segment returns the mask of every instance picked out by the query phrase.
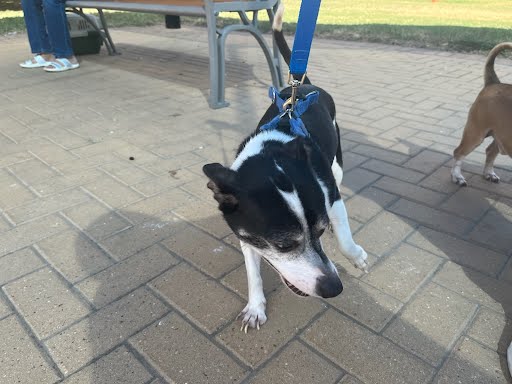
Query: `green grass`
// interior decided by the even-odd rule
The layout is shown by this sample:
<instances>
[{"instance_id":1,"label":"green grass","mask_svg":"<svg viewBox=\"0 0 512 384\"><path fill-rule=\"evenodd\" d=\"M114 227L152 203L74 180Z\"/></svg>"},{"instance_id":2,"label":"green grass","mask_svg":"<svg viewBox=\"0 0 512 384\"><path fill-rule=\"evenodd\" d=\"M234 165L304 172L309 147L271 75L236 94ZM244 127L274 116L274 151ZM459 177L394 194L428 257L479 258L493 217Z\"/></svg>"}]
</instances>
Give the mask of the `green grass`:
<instances>
[{"instance_id":1,"label":"green grass","mask_svg":"<svg viewBox=\"0 0 512 384\"><path fill-rule=\"evenodd\" d=\"M436 48L461 51L486 51L499 42L512 40L512 0L439 0L435 2L431 0L323 0L317 28L317 35L328 38L349 40L378 42L411 46ZM163 17L159 15L114 12L107 15L111 27L132 26L163 25ZM21 11L0 11L0 34L23 30L24 26ZM286 7L284 31L288 33L294 33L301 0L285 0ZM183 18L183 24L204 25L204 19ZM227 24L235 22L231 15L223 15L222 24ZM261 22L263 29L269 29L268 20L262 15Z\"/></svg>"}]
</instances>

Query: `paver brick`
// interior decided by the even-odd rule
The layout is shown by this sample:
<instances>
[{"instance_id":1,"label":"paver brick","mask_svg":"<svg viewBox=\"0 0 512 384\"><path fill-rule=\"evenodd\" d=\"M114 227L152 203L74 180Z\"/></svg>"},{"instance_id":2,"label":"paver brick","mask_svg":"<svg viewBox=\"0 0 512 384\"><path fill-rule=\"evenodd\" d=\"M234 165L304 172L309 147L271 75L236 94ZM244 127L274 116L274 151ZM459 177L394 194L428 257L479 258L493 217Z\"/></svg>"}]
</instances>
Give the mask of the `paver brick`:
<instances>
[{"instance_id":1,"label":"paver brick","mask_svg":"<svg viewBox=\"0 0 512 384\"><path fill-rule=\"evenodd\" d=\"M44 256L52 265L56 269L71 283L75 283L107 267L112 264L111 260L99 247L77 231L71 230L47 238L39 242L38 246Z\"/></svg>"},{"instance_id":2,"label":"paver brick","mask_svg":"<svg viewBox=\"0 0 512 384\"><path fill-rule=\"evenodd\" d=\"M472 224L469 220L443 212L439 210L401 198L389 208L390 211L431 227L435 229L461 235L468 231Z\"/></svg>"},{"instance_id":3,"label":"paver brick","mask_svg":"<svg viewBox=\"0 0 512 384\"><path fill-rule=\"evenodd\" d=\"M12 165L9 167L15 174L18 177L24 181L29 184L35 184L49 178L51 178L59 174L59 173L39 160L37 159L33 159Z\"/></svg>"},{"instance_id":4,"label":"paver brick","mask_svg":"<svg viewBox=\"0 0 512 384\"><path fill-rule=\"evenodd\" d=\"M506 317L504 314L495 312L486 308L482 307L479 311L473 323L467 333L468 336L476 340L491 349L499 352L505 354L510 342L512 339L512 320L510 312Z\"/></svg>"},{"instance_id":5,"label":"paver brick","mask_svg":"<svg viewBox=\"0 0 512 384\"><path fill-rule=\"evenodd\" d=\"M10 307L8 305L3 297L4 296L0 294L0 319L2 319L12 313L12 311Z\"/></svg>"},{"instance_id":6,"label":"paver brick","mask_svg":"<svg viewBox=\"0 0 512 384\"><path fill-rule=\"evenodd\" d=\"M441 264L441 258L424 251L406 244L402 244L392 254L373 268L370 273L363 278L364 281L370 284L403 302L407 301L417 288Z\"/></svg>"},{"instance_id":7,"label":"paver brick","mask_svg":"<svg viewBox=\"0 0 512 384\"><path fill-rule=\"evenodd\" d=\"M367 145L360 145L350 150L353 152L369 157L396 164L401 164L407 160L409 157L401 153L385 149Z\"/></svg>"},{"instance_id":8,"label":"paver brick","mask_svg":"<svg viewBox=\"0 0 512 384\"><path fill-rule=\"evenodd\" d=\"M512 285L503 281L499 281L476 271L463 267L451 262L447 262L440 271L437 272L433 279L437 283L465 297L497 311L501 313L512 313L512 296L508 293L512 291Z\"/></svg>"},{"instance_id":9,"label":"paver brick","mask_svg":"<svg viewBox=\"0 0 512 384\"><path fill-rule=\"evenodd\" d=\"M198 175L187 169L179 169L177 170L170 170L166 173L162 175L154 177L150 180L145 180L133 185L133 188L149 197L160 193L171 188L181 186L190 181L198 178Z\"/></svg>"},{"instance_id":10,"label":"paver brick","mask_svg":"<svg viewBox=\"0 0 512 384\"><path fill-rule=\"evenodd\" d=\"M355 153L351 152L348 151L347 147L349 147L346 140L342 140L342 147L344 148L343 153L343 170L345 173L354 168L358 166L368 160L368 157Z\"/></svg>"},{"instance_id":11,"label":"paver brick","mask_svg":"<svg viewBox=\"0 0 512 384\"><path fill-rule=\"evenodd\" d=\"M76 295L67 284L63 282L57 274L48 268L44 268L6 285L4 289L9 299L16 307L33 330L36 335L39 339L43 339L57 332L81 318L87 315L90 311L89 306Z\"/></svg>"},{"instance_id":12,"label":"paver brick","mask_svg":"<svg viewBox=\"0 0 512 384\"><path fill-rule=\"evenodd\" d=\"M18 321L15 316L10 316L0 321L0 353L0 378L3 383L22 383L31 384L35 383L46 384L54 383L60 379L58 375L44 357L41 349L36 346L31 338Z\"/></svg>"},{"instance_id":13,"label":"paver brick","mask_svg":"<svg viewBox=\"0 0 512 384\"><path fill-rule=\"evenodd\" d=\"M5 153L0 160L0 168L3 168L10 165L28 160L32 159L33 157L29 152L25 151L19 151L21 152L9 153Z\"/></svg>"},{"instance_id":14,"label":"paver brick","mask_svg":"<svg viewBox=\"0 0 512 384\"><path fill-rule=\"evenodd\" d=\"M177 263L177 259L162 247L158 245L154 245L80 282L76 286L97 308L101 307L115 300L158 275Z\"/></svg>"},{"instance_id":15,"label":"paver brick","mask_svg":"<svg viewBox=\"0 0 512 384\"><path fill-rule=\"evenodd\" d=\"M314 384L320 383L327 384L335 384L340 374L340 370L311 350L300 342L294 341L287 346L280 354L267 365L253 378L248 381L252 384L264 384L271 383L294 384L299 382L305 384L309 383Z\"/></svg>"},{"instance_id":16,"label":"paver brick","mask_svg":"<svg viewBox=\"0 0 512 384\"><path fill-rule=\"evenodd\" d=\"M182 263L159 277L151 283L152 287L169 302L200 327L211 333L217 330L222 326L234 319L243 307L243 302L235 295L229 291L216 281L187 265ZM215 301L215 306L209 305Z\"/></svg>"},{"instance_id":17,"label":"paver brick","mask_svg":"<svg viewBox=\"0 0 512 384\"><path fill-rule=\"evenodd\" d=\"M64 214L74 223L96 240L101 240L120 230L128 228L131 224L124 218L120 216L95 200L92 200L85 203L64 210Z\"/></svg>"},{"instance_id":18,"label":"paver brick","mask_svg":"<svg viewBox=\"0 0 512 384\"><path fill-rule=\"evenodd\" d=\"M384 338L373 333L336 312L329 310L306 330L303 335L303 339L316 349L327 356L345 370L368 384L393 383L427 383L433 374L433 368L409 354Z\"/></svg>"},{"instance_id":19,"label":"paver brick","mask_svg":"<svg viewBox=\"0 0 512 384\"><path fill-rule=\"evenodd\" d=\"M96 361L78 372L66 378L62 383L65 384L84 384L105 383L134 384L147 383L152 377L145 367L129 352L125 346L121 346L112 352Z\"/></svg>"},{"instance_id":20,"label":"paver brick","mask_svg":"<svg viewBox=\"0 0 512 384\"><path fill-rule=\"evenodd\" d=\"M407 239L407 242L415 246L423 249L450 260L458 264L470 267L491 276L496 276L502 269L507 260L507 256L505 255L457 238L453 236L423 227L419 227L415 233Z\"/></svg>"},{"instance_id":21,"label":"paver brick","mask_svg":"<svg viewBox=\"0 0 512 384\"><path fill-rule=\"evenodd\" d=\"M339 382L338 384L363 384L361 381L354 377L348 374L346 374Z\"/></svg>"},{"instance_id":22,"label":"paver brick","mask_svg":"<svg viewBox=\"0 0 512 384\"><path fill-rule=\"evenodd\" d=\"M76 156L73 155L68 151L58 145L47 140L39 140L31 144L31 152L39 158L46 163L51 165L59 163L76 159Z\"/></svg>"},{"instance_id":23,"label":"paver brick","mask_svg":"<svg viewBox=\"0 0 512 384\"><path fill-rule=\"evenodd\" d=\"M32 186L36 192L43 196L52 195L73 188L84 185L95 180L99 177L103 177L104 173L96 169L86 169L77 173L65 175L60 175L44 180L33 185Z\"/></svg>"},{"instance_id":24,"label":"paver brick","mask_svg":"<svg viewBox=\"0 0 512 384\"><path fill-rule=\"evenodd\" d=\"M217 339L251 367L255 367L261 364L270 357L283 345L289 340L317 314L321 311L324 306L320 300L311 298L303 299L283 288L267 299L266 313L268 319L258 332L249 332L246 334L240 330L240 321L236 320L217 335Z\"/></svg>"},{"instance_id":25,"label":"paver brick","mask_svg":"<svg viewBox=\"0 0 512 384\"><path fill-rule=\"evenodd\" d=\"M334 306L347 315L357 320L363 324L377 332L380 332L402 306L401 302L363 282L353 278L342 276L342 283L344 287L342 294L334 298L326 300L327 303Z\"/></svg>"},{"instance_id":26,"label":"paver brick","mask_svg":"<svg viewBox=\"0 0 512 384\"><path fill-rule=\"evenodd\" d=\"M87 184L86 189L95 196L112 207L116 208L124 206L141 199L141 195L137 193L132 189L109 177L106 175L91 183Z\"/></svg>"},{"instance_id":27,"label":"paver brick","mask_svg":"<svg viewBox=\"0 0 512 384\"><path fill-rule=\"evenodd\" d=\"M11 227L7 221L0 215L0 233L6 231L11 228Z\"/></svg>"},{"instance_id":28,"label":"paver brick","mask_svg":"<svg viewBox=\"0 0 512 384\"><path fill-rule=\"evenodd\" d=\"M188 153L179 154L169 159L158 159L154 161L150 162L144 164L144 168L150 172L154 173L156 175L162 175L167 174L171 171L178 171L181 169L190 167L196 164L200 164L201 168L205 161L203 157L191 152L186 152Z\"/></svg>"},{"instance_id":29,"label":"paver brick","mask_svg":"<svg viewBox=\"0 0 512 384\"><path fill-rule=\"evenodd\" d=\"M55 166L55 167L61 174L65 175L76 174L82 171L89 170L97 167L111 162L115 162L120 159L112 153L108 152L102 153L101 152L94 156L86 158L82 158L75 160L62 163ZM91 128L89 125L88 130Z\"/></svg>"},{"instance_id":30,"label":"paver brick","mask_svg":"<svg viewBox=\"0 0 512 384\"><path fill-rule=\"evenodd\" d=\"M134 166L127 162L123 161L109 163L101 167L104 170L119 180L128 185L136 184L144 180L150 179L154 177L152 174L138 167ZM137 163L139 160L137 157Z\"/></svg>"},{"instance_id":31,"label":"paver brick","mask_svg":"<svg viewBox=\"0 0 512 384\"><path fill-rule=\"evenodd\" d=\"M6 213L14 222L19 223L33 219L42 216L54 213L71 206L76 205L89 200L90 198L87 194L80 190L72 190L60 194L54 195L44 198L40 198L26 203L22 206L10 209Z\"/></svg>"},{"instance_id":32,"label":"paver brick","mask_svg":"<svg viewBox=\"0 0 512 384\"><path fill-rule=\"evenodd\" d=\"M173 188L156 195L126 206L123 209L123 215L134 223L139 223L152 217L162 212L165 212L177 207L185 206L197 203L197 199L178 188Z\"/></svg>"},{"instance_id":33,"label":"paver brick","mask_svg":"<svg viewBox=\"0 0 512 384\"><path fill-rule=\"evenodd\" d=\"M35 195L15 177L4 170L0 168L0 209L6 209L24 204L26 202L34 199Z\"/></svg>"},{"instance_id":34,"label":"paver brick","mask_svg":"<svg viewBox=\"0 0 512 384\"><path fill-rule=\"evenodd\" d=\"M503 270L501 274L500 279L512 284L512 258L510 258L509 261Z\"/></svg>"},{"instance_id":35,"label":"paver brick","mask_svg":"<svg viewBox=\"0 0 512 384\"><path fill-rule=\"evenodd\" d=\"M396 196L380 190L371 187L362 191L345 202L347 211L350 217L362 222L366 222L375 216L383 210L385 206L396 198Z\"/></svg>"},{"instance_id":36,"label":"paver brick","mask_svg":"<svg viewBox=\"0 0 512 384\"><path fill-rule=\"evenodd\" d=\"M442 209L449 211L464 217L470 220L476 221L493 206L497 199L497 197L488 192L482 191L469 187L460 189L441 205Z\"/></svg>"},{"instance_id":37,"label":"paver brick","mask_svg":"<svg viewBox=\"0 0 512 384\"><path fill-rule=\"evenodd\" d=\"M206 231L219 238L223 238L233 232L226 223L215 204L210 204L203 202L178 208L172 211L179 216L184 218L195 225L201 227Z\"/></svg>"},{"instance_id":38,"label":"paver brick","mask_svg":"<svg viewBox=\"0 0 512 384\"><path fill-rule=\"evenodd\" d=\"M423 174L404 167L378 160L372 159L371 160L363 164L362 167L377 173L380 174L411 183L415 183L418 182L426 176Z\"/></svg>"},{"instance_id":39,"label":"paver brick","mask_svg":"<svg viewBox=\"0 0 512 384\"><path fill-rule=\"evenodd\" d=\"M26 248L1 257L0 258L0 286L8 282L33 271L44 266L44 262L39 258L31 248Z\"/></svg>"},{"instance_id":40,"label":"paver brick","mask_svg":"<svg viewBox=\"0 0 512 384\"><path fill-rule=\"evenodd\" d=\"M245 370L221 349L177 315L173 313L147 328L132 338L130 342L146 359L150 361L169 382L184 383L202 383L217 384L238 383L245 375Z\"/></svg>"},{"instance_id":41,"label":"paver brick","mask_svg":"<svg viewBox=\"0 0 512 384\"><path fill-rule=\"evenodd\" d=\"M52 129L45 132L46 136L52 141L56 143L62 147L66 149L72 149L80 147L89 144L88 140L81 137L67 129L55 127L55 124L52 124ZM75 125L76 124L76 120L74 120Z\"/></svg>"},{"instance_id":42,"label":"paver brick","mask_svg":"<svg viewBox=\"0 0 512 384\"><path fill-rule=\"evenodd\" d=\"M359 143L364 144L376 145L382 148L387 148L393 145L394 143L393 141L385 139L379 136L380 130L375 125L366 127L367 126L358 126L354 127L352 124L352 129L356 129L359 131L349 131L344 132L343 137L344 140L348 140Z\"/></svg>"},{"instance_id":43,"label":"paver brick","mask_svg":"<svg viewBox=\"0 0 512 384\"><path fill-rule=\"evenodd\" d=\"M69 228L66 222L58 216L51 215L15 227L7 231L0 234L0 256L10 253L16 250L24 248L40 240L53 235Z\"/></svg>"},{"instance_id":44,"label":"paver brick","mask_svg":"<svg viewBox=\"0 0 512 384\"><path fill-rule=\"evenodd\" d=\"M356 168L344 174L341 191L344 193L348 193L351 195L357 192L366 186L372 183L381 176L377 174L360 168Z\"/></svg>"},{"instance_id":45,"label":"paver brick","mask_svg":"<svg viewBox=\"0 0 512 384\"><path fill-rule=\"evenodd\" d=\"M108 153L113 153L119 148L130 146L132 146L125 141L120 139L114 138L109 138L109 139L78 148L73 150L72 153L82 158L95 157L93 156L102 155ZM90 135L89 131L84 132ZM77 131L76 126L74 130Z\"/></svg>"},{"instance_id":46,"label":"paver brick","mask_svg":"<svg viewBox=\"0 0 512 384\"><path fill-rule=\"evenodd\" d=\"M385 331L384 335L406 349L419 356L436 367L458 338L476 310L476 304L470 302L464 298L450 291L435 284L429 284L415 297Z\"/></svg>"},{"instance_id":47,"label":"paver brick","mask_svg":"<svg viewBox=\"0 0 512 384\"><path fill-rule=\"evenodd\" d=\"M241 252L237 251L229 246L196 228L190 226L174 235L169 237L162 242L168 249L186 259L203 271L216 278L232 270L241 264L243 259Z\"/></svg>"},{"instance_id":48,"label":"paver brick","mask_svg":"<svg viewBox=\"0 0 512 384\"><path fill-rule=\"evenodd\" d=\"M473 228L469 235L470 238L484 245L501 251L507 253L509 252L512 246L512 240L510 236L512 229L512 216L508 216L492 208L483 218L477 226Z\"/></svg>"},{"instance_id":49,"label":"paver brick","mask_svg":"<svg viewBox=\"0 0 512 384\"><path fill-rule=\"evenodd\" d=\"M480 345L475 342L463 337L457 345L437 376L434 381L435 384L469 383L504 384L509 383L511 379L508 372L503 372L502 367L506 367L505 358Z\"/></svg>"},{"instance_id":50,"label":"paver brick","mask_svg":"<svg viewBox=\"0 0 512 384\"><path fill-rule=\"evenodd\" d=\"M364 226L354 237L355 242L363 247L366 251L374 254L380 256L388 252L400 243L407 235L413 231L413 227L411 226L410 222L389 212L381 212L375 219Z\"/></svg>"},{"instance_id":51,"label":"paver brick","mask_svg":"<svg viewBox=\"0 0 512 384\"><path fill-rule=\"evenodd\" d=\"M427 174L430 173L446 162L450 157L450 156L426 149L406 162L404 166Z\"/></svg>"},{"instance_id":52,"label":"paver brick","mask_svg":"<svg viewBox=\"0 0 512 384\"><path fill-rule=\"evenodd\" d=\"M58 334L48 339L45 343L53 359L65 375L69 375L85 365L95 358L102 355L122 343L132 335L160 318L168 312L166 306L145 288L141 288L103 308Z\"/></svg>"},{"instance_id":53,"label":"paver brick","mask_svg":"<svg viewBox=\"0 0 512 384\"><path fill-rule=\"evenodd\" d=\"M135 225L117 233L112 236L101 241L100 243L112 256L118 260L124 259L150 246L159 242L167 237L174 236L181 231L187 228L187 224L175 216L169 213L165 213L158 217L150 217L144 216L139 220L140 224Z\"/></svg>"},{"instance_id":54,"label":"paver brick","mask_svg":"<svg viewBox=\"0 0 512 384\"><path fill-rule=\"evenodd\" d=\"M432 206L437 206L447 197L444 194L427 189L417 185L405 182L388 177L383 177L374 184L374 187L378 188L393 194L397 195Z\"/></svg>"}]
</instances>

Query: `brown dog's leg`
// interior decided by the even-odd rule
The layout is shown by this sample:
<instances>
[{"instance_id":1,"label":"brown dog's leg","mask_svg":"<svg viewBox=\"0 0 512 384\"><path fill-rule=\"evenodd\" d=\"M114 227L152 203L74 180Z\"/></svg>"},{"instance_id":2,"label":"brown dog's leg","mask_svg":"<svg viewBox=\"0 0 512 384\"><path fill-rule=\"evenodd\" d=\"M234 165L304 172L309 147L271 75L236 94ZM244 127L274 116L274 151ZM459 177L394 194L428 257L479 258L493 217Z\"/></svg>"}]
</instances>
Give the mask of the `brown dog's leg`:
<instances>
[{"instance_id":1,"label":"brown dog's leg","mask_svg":"<svg viewBox=\"0 0 512 384\"><path fill-rule=\"evenodd\" d=\"M495 173L493 168L494 162L496 158L499 153L499 148L495 138L492 143L486 148L486 160L483 175L485 179L495 183L498 183L500 180L499 176Z\"/></svg>"},{"instance_id":2,"label":"brown dog's leg","mask_svg":"<svg viewBox=\"0 0 512 384\"><path fill-rule=\"evenodd\" d=\"M466 124L461 142L458 147L454 151L454 164L451 171L452 181L458 185L463 186L467 186L467 182L461 172L461 166L463 159L477 147L482 142L485 137L475 124L472 121L471 111L470 115Z\"/></svg>"}]
</instances>

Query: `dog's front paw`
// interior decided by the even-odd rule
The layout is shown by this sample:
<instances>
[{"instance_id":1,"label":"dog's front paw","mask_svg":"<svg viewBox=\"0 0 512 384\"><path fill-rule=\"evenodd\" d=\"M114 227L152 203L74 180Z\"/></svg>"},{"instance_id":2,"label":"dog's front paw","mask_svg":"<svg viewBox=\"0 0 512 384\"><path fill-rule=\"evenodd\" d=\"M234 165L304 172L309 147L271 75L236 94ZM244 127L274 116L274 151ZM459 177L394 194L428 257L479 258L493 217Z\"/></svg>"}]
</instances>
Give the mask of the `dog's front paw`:
<instances>
[{"instance_id":1,"label":"dog's front paw","mask_svg":"<svg viewBox=\"0 0 512 384\"><path fill-rule=\"evenodd\" d=\"M456 184L462 187L464 187L468 185L466 179L461 175L453 175L452 173L452 181Z\"/></svg>"},{"instance_id":2,"label":"dog's front paw","mask_svg":"<svg viewBox=\"0 0 512 384\"><path fill-rule=\"evenodd\" d=\"M358 256L354 257L353 261L356 268L358 268L362 270L366 273L368 273L368 266L369 268L368 260L368 256L364 249L361 246L357 245L358 249Z\"/></svg>"},{"instance_id":3,"label":"dog's front paw","mask_svg":"<svg viewBox=\"0 0 512 384\"><path fill-rule=\"evenodd\" d=\"M499 183L500 181L500 177L493 171L491 172L489 172L483 175L485 179L494 183Z\"/></svg>"},{"instance_id":4,"label":"dog's front paw","mask_svg":"<svg viewBox=\"0 0 512 384\"><path fill-rule=\"evenodd\" d=\"M247 332L249 327L251 328L255 328L259 330L261 325L263 325L267 320L265 312L265 301L255 305L248 304L240 313L236 318L242 318L242 322L241 331Z\"/></svg>"}]
</instances>

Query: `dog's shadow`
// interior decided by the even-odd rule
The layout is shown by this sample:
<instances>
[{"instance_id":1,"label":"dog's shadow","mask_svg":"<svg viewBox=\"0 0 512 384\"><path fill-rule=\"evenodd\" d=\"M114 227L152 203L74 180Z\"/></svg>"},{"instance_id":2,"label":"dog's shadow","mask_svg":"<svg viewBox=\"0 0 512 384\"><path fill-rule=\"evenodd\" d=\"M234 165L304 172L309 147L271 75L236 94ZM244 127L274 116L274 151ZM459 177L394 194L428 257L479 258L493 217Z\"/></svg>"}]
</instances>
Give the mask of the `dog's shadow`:
<instances>
[{"instance_id":1,"label":"dog's shadow","mask_svg":"<svg viewBox=\"0 0 512 384\"><path fill-rule=\"evenodd\" d=\"M426 279L463 297L475 307L457 338L468 337L487 348L499 352L501 369L505 378L511 380L506 360L506 350L512 339L512 251L512 199L512 187L510 183L494 184L483 179L481 173L484 166L471 161L463 166L463 171L469 178L469 187L461 188L452 183L450 172L451 160L450 153L429 150L406 140L399 140L412 156L428 150L430 155L448 159L413 183L403 183L390 177L382 176L367 186L361 187L361 181L350 173L366 177L373 171L371 165L358 153L357 144L351 144L354 151L345 151L349 163L358 165L347 172L342 190L346 196L347 209L356 227L361 225L361 216L357 211L365 202L377 212L360 230L356 228L355 237L362 245L378 250L386 248L372 245L376 241L368 236L380 237L376 232L372 234L366 230L374 223L387 224L379 219L385 217L398 218L412 230L404 232L403 238L381 254L374 255L370 275L363 276L349 267L348 274L355 274L371 284L376 284L371 274L378 270L386 270L386 266L405 243L426 251L419 256L431 254L441 258L438 266L431 271L432 275ZM397 152L377 145L375 141L357 133L358 143L371 146L383 156L388 157ZM510 168L497 166L497 173L510 174ZM387 165L396 169L394 164L383 162L377 172ZM453 357L446 351L440 362ZM414 304L410 302L405 304L405 311ZM490 382L491 378L484 375L480 377ZM458 341L453 339L448 348L454 345ZM390 285L396 280L390 275ZM442 329L443 323L434 326ZM378 230L379 226L374 224L373 229ZM345 134L356 133L345 130ZM475 158L483 158L476 153Z\"/></svg>"}]
</instances>

